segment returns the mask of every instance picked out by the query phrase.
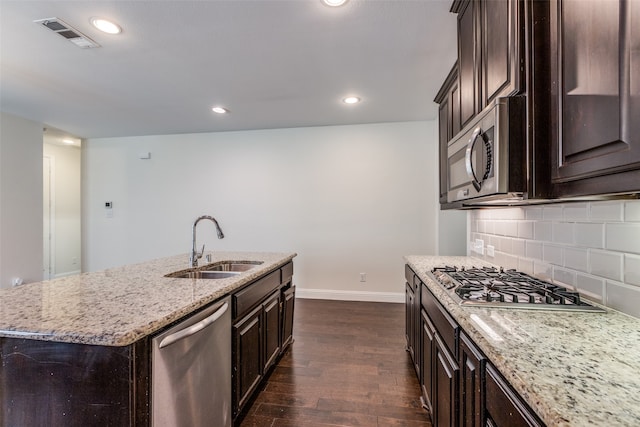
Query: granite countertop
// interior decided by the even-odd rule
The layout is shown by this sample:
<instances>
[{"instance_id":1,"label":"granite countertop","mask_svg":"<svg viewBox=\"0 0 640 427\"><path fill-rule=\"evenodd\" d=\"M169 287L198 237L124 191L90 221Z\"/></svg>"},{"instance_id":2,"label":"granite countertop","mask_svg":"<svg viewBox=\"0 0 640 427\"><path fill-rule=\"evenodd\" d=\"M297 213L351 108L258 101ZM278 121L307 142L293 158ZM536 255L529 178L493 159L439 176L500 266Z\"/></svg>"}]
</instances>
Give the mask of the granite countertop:
<instances>
[{"instance_id":1,"label":"granite countertop","mask_svg":"<svg viewBox=\"0 0 640 427\"><path fill-rule=\"evenodd\" d=\"M154 332L263 275L283 265L295 257L295 253L235 252L212 252L212 263L225 260L242 261L263 261L260 265L231 278L213 280L168 278L163 275L188 267L188 255L182 255L47 281L26 284L13 288L0 290L0 337L17 337L41 340L111 346L126 346Z\"/></svg>"},{"instance_id":2,"label":"granite countertop","mask_svg":"<svg viewBox=\"0 0 640 427\"><path fill-rule=\"evenodd\" d=\"M446 265L475 266L491 265L481 260L464 257L444 257L406 256L405 260L467 333L521 396L548 426L640 426L640 320L610 309L604 313L530 310L460 306L425 274L434 267Z\"/></svg>"}]
</instances>

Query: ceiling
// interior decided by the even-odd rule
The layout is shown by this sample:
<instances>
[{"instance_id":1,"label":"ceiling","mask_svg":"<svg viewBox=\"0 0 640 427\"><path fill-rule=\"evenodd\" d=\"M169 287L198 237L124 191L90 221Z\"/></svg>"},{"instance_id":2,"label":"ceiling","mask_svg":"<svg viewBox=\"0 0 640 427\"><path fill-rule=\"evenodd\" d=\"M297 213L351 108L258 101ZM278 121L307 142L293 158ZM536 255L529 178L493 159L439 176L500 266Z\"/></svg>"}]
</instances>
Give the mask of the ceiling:
<instances>
[{"instance_id":1,"label":"ceiling","mask_svg":"<svg viewBox=\"0 0 640 427\"><path fill-rule=\"evenodd\" d=\"M433 98L456 59L456 16L449 12L450 0L350 0L343 6L331 8L316 0L267 0L51 1L0 0L0 110L32 120L87 138L227 131L425 120L435 119L437 111ZM33 20L58 17L102 46L94 49L81 49ZM94 15L116 21L124 30L119 36L101 33L88 22ZM348 95L360 96L363 102L348 106L340 101ZM230 112L219 116L210 110L213 105L225 106Z\"/></svg>"}]
</instances>

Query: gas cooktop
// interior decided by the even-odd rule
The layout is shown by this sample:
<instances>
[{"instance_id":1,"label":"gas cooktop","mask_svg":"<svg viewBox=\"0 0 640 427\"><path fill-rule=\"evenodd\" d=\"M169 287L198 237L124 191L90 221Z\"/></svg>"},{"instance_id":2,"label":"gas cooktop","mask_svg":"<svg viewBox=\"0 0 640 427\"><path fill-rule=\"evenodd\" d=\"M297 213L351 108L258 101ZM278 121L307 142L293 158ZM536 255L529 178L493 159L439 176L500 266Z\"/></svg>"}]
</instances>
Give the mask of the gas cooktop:
<instances>
[{"instance_id":1,"label":"gas cooktop","mask_svg":"<svg viewBox=\"0 0 640 427\"><path fill-rule=\"evenodd\" d=\"M560 310L604 312L602 309L582 300L578 292L541 280L515 270L505 270L501 268L472 268L442 267L433 269L430 274L447 292L451 297L462 305L472 305L490 307L505 307L529 309Z\"/></svg>"}]
</instances>

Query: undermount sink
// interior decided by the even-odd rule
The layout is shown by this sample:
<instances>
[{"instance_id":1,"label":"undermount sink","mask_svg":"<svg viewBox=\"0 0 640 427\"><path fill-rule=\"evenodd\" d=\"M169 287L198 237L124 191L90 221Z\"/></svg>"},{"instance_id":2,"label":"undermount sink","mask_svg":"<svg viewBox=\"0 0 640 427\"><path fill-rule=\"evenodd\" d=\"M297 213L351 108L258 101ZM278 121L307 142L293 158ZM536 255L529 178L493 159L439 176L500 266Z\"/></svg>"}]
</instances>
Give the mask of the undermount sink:
<instances>
[{"instance_id":1,"label":"undermount sink","mask_svg":"<svg viewBox=\"0 0 640 427\"><path fill-rule=\"evenodd\" d=\"M186 270L182 270L165 275L165 277L176 278L203 279L220 279L232 277L238 275L255 267L258 265L262 264L262 261L222 261Z\"/></svg>"}]
</instances>

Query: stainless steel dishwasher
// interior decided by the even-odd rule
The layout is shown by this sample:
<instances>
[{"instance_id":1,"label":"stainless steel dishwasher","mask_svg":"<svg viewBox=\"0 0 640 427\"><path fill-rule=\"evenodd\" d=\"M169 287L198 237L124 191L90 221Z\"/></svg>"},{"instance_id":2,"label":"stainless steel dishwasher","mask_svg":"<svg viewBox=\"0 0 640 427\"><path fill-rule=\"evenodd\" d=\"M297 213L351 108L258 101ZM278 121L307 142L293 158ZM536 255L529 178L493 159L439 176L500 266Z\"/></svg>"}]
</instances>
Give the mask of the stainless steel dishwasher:
<instances>
[{"instance_id":1,"label":"stainless steel dishwasher","mask_svg":"<svg viewBox=\"0 0 640 427\"><path fill-rule=\"evenodd\" d=\"M152 354L151 421L153 426L173 427L186 426L228 427L232 425L231 396L231 322L230 297L226 297L202 311L197 313L152 339Z\"/></svg>"}]
</instances>

